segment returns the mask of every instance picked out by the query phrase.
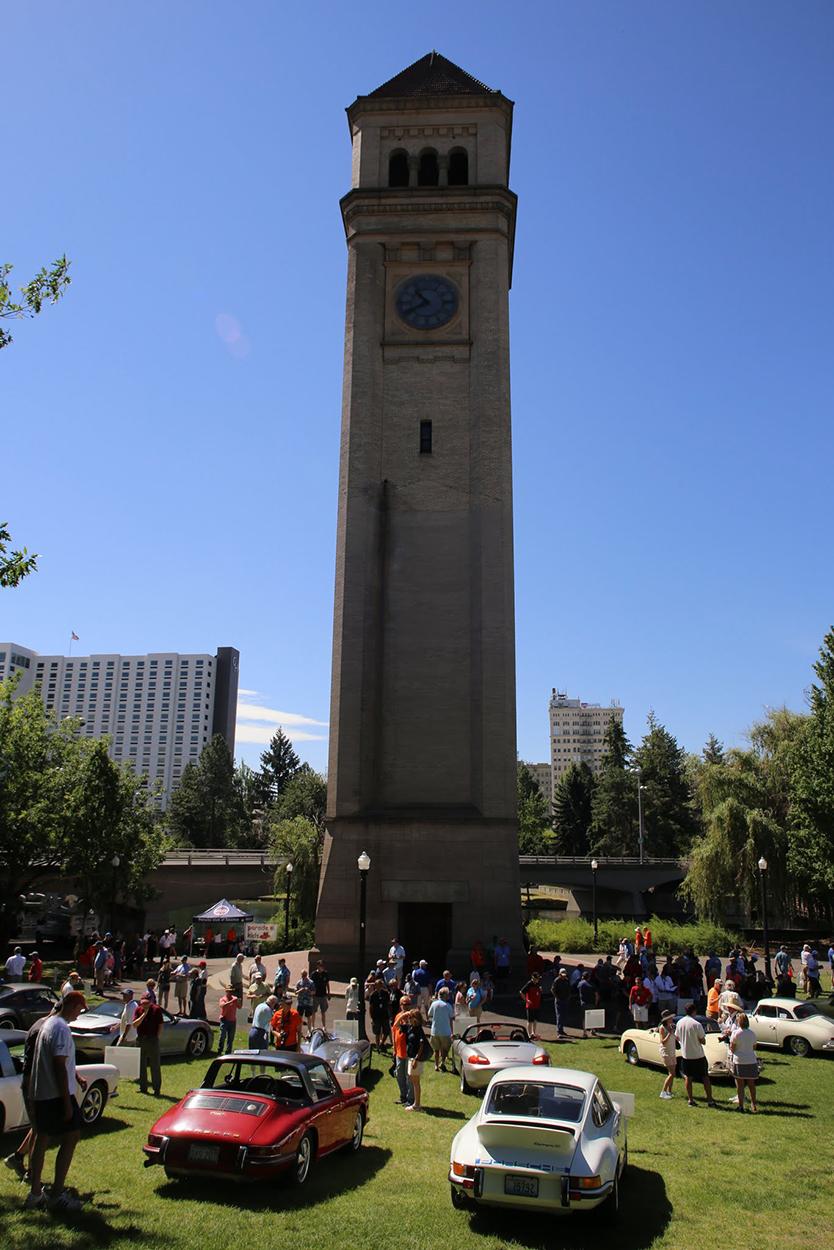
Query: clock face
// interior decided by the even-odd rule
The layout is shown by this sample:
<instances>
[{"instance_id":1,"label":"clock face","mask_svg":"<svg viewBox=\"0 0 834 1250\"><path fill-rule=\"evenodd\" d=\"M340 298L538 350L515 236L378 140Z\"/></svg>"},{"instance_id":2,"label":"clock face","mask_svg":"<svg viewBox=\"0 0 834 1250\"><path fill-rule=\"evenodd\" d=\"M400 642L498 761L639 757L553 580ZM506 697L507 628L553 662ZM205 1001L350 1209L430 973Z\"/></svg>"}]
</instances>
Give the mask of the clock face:
<instances>
[{"instance_id":1,"label":"clock face","mask_svg":"<svg viewBox=\"0 0 834 1250\"><path fill-rule=\"evenodd\" d=\"M458 293L456 287L444 277L427 274L407 278L399 287L396 294L396 310L401 319L411 327L420 330L432 330L448 323L458 310Z\"/></svg>"}]
</instances>

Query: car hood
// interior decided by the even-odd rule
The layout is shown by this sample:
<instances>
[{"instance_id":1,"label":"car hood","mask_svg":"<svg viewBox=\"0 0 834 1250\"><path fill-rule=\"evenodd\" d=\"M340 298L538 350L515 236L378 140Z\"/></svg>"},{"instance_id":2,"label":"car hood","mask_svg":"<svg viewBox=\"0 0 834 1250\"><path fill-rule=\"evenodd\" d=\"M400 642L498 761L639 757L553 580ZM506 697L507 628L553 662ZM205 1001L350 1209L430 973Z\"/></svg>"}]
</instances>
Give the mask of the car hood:
<instances>
[{"instance_id":1,"label":"car hood","mask_svg":"<svg viewBox=\"0 0 834 1250\"><path fill-rule=\"evenodd\" d=\"M92 1013L85 1013L72 1022L70 1029L72 1033L81 1033L101 1030L113 1026L117 1029L120 1028L120 1018L108 1015Z\"/></svg>"},{"instance_id":2,"label":"car hood","mask_svg":"<svg viewBox=\"0 0 834 1250\"><path fill-rule=\"evenodd\" d=\"M544 1162L555 1162L561 1167L569 1166L576 1150L578 1128L552 1122L546 1123L539 1120L508 1120L503 1117L484 1121L476 1126L478 1141L496 1163L508 1166L523 1166L540 1168Z\"/></svg>"}]
</instances>

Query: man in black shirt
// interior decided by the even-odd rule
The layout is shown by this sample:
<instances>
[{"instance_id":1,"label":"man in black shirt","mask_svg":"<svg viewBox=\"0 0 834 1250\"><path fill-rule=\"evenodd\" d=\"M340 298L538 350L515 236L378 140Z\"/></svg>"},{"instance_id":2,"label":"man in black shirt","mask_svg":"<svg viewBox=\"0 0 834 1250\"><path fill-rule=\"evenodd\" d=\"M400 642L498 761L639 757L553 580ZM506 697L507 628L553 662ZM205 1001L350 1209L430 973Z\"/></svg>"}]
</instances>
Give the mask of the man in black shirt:
<instances>
[{"instance_id":1,"label":"man in black shirt","mask_svg":"<svg viewBox=\"0 0 834 1250\"><path fill-rule=\"evenodd\" d=\"M326 1030L326 1015L329 1003L330 993L329 975L326 970L323 961L319 961L310 975L315 987L314 998L314 1008L310 1027L314 1027L316 1010L321 1013L322 1028Z\"/></svg>"}]
</instances>

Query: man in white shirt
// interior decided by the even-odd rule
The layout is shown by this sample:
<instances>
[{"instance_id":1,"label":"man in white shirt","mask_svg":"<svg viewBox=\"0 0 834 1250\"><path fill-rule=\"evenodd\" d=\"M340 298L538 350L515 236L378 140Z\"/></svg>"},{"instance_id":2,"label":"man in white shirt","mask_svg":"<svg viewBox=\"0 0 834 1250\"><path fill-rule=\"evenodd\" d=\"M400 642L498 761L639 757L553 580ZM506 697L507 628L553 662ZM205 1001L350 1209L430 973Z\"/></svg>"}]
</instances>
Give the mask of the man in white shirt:
<instances>
[{"instance_id":1,"label":"man in white shirt","mask_svg":"<svg viewBox=\"0 0 834 1250\"><path fill-rule=\"evenodd\" d=\"M20 946L16 946L13 953L5 962L5 973L8 980L13 981L20 981L26 964L26 958L23 954Z\"/></svg>"},{"instance_id":2,"label":"man in white shirt","mask_svg":"<svg viewBox=\"0 0 834 1250\"><path fill-rule=\"evenodd\" d=\"M398 984L402 985L403 974L405 955L405 950L396 937L392 941L388 954L389 960L394 959L396 963L396 976Z\"/></svg>"},{"instance_id":3,"label":"man in white shirt","mask_svg":"<svg viewBox=\"0 0 834 1250\"><path fill-rule=\"evenodd\" d=\"M30 1081L30 1092L36 1136L30 1163L30 1192L25 1203L26 1209L43 1209L47 1204L41 1181L46 1150L53 1139L57 1139L59 1147L56 1159L54 1183L48 1204L49 1208L61 1212L79 1210L81 1203L65 1189L66 1178L80 1134L81 1119L76 1092L86 1089L86 1081L75 1073L75 1044L69 1026L87 1006L84 994L74 990L63 998L53 1014L40 1029L36 1044Z\"/></svg>"},{"instance_id":4,"label":"man in white shirt","mask_svg":"<svg viewBox=\"0 0 834 1250\"><path fill-rule=\"evenodd\" d=\"M121 992L124 1005L120 1019L120 1034L115 1045L135 1045L137 1037L134 1021L138 1008L134 995L134 990L125 987Z\"/></svg>"},{"instance_id":5,"label":"man in white shirt","mask_svg":"<svg viewBox=\"0 0 834 1250\"><path fill-rule=\"evenodd\" d=\"M681 1051L681 1065L689 1107L696 1105L693 1095L693 1079L703 1084L707 1099L707 1106L715 1107L708 1071L708 1064L704 1050L705 1034L703 1027L695 1017L695 1003L690 1003L686 1009L686 1014L679 1020L675 1030L675 1036Z\"/></svg>"}]
</instances>

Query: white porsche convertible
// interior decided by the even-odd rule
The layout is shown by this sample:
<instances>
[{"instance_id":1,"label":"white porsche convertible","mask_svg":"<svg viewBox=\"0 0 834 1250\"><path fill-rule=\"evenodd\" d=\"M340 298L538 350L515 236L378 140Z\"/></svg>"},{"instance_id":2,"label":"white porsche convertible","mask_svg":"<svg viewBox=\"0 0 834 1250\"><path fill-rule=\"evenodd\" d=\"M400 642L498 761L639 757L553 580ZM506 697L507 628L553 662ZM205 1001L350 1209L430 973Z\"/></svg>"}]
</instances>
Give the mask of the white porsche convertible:
<instances>
[{"instance_id":1,"label":"white porsche convertible","mask_svg":"<svg viewBox=\"0 0 834 1250\"><path fill-rule=\"evenodd\" d=\"M15 1129L28 1127L29 1121L22 1097L22 1061L26 1032L21 1030L4 1030L0 1042L0 1132L9 1132ZM90 1127L98 1122L109 1099L116 1097L120 1070L111 1064L96 1063L77 1066L77 1072L87 1079L87 1087L80 1104L81 1117L85 1127Z\"/></svg>"},{"instance_id":2,"label":"white porsche convertible","mask_svg":"<svg viewBox=\"0 0 834 1250\"><path fill-rule=\"evenodd\" d=\"M572 1069L527 1066L496 1073L477 1113L457 1134L452 1144L449 1175L452 1205L460 1210L482 1205L563 1213L587 1211L604 1206L607 1214L615 1216L619 1207L619 1182L627 1162L626 1107L633 1108L632 1095L609 1095L595 1075Z\"/></svg>"}]
</instances>

